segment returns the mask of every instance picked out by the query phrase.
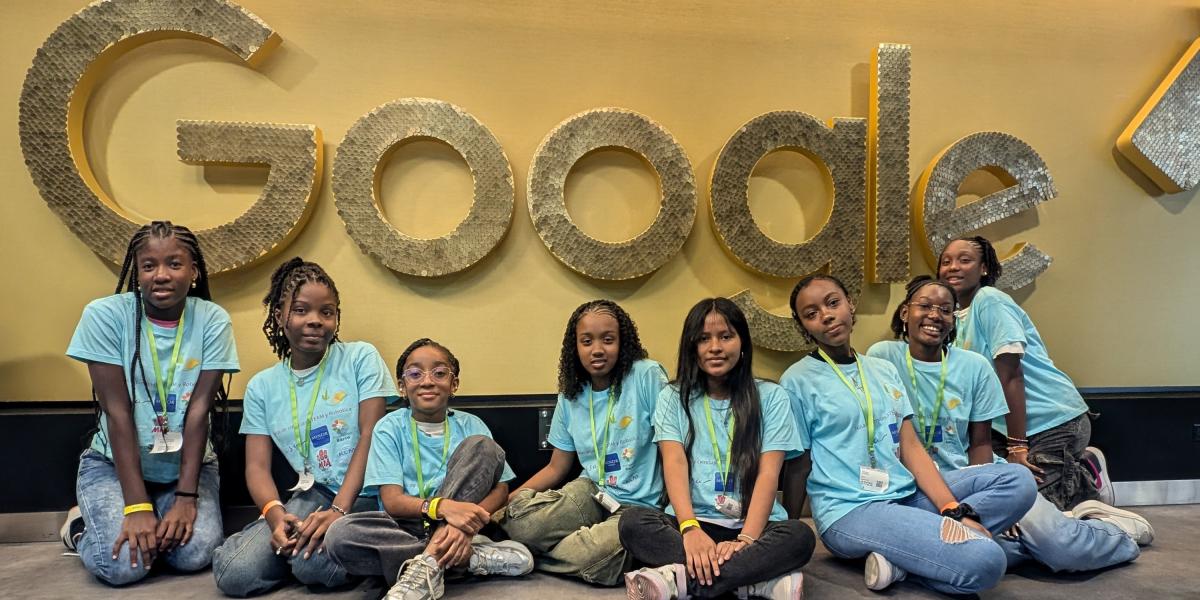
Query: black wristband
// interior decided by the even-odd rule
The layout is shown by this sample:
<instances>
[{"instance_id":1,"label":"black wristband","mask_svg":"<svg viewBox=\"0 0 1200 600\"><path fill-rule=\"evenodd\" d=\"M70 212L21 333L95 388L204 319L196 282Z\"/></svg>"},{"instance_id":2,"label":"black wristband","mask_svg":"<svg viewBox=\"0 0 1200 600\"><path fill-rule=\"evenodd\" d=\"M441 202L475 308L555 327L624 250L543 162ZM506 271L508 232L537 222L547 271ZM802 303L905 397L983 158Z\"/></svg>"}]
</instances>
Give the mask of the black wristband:
<instances>
[{"instance_id":1,"label":"black wristband","mask_svg":"<svg viewBox=\"0 0 1200 600\"><path fill-rule=\"evenodd\" d=\"M978 522L982 521L977 513L968 503L959 503L956 507L944 510L940 514L945 517L960 521L964 518L969 518Z\"/></svg>"},{"instance_id":2,"label":"black wristband","mask_svg":"<svg viewBox=\"0 0 1200 600\"><path fill-rule=\"evenodd\" d=\"M199 494L195 492L186 492L177 490L173 493L177 497L195 498L197 499L199 498Z\"/></svg>"}]
</instances>

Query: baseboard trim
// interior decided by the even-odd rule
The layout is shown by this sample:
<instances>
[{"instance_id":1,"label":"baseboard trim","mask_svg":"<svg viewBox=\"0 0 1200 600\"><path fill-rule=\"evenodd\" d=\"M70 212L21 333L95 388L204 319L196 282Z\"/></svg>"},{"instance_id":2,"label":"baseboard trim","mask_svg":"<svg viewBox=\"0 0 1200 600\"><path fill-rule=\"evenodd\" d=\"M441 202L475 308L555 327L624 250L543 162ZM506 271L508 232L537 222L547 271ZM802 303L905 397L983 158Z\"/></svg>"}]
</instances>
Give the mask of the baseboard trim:
<instances>
[{"instance_id":1,"label":"baseboard trim","mask_svg":"<svg viewBox=\"0 0 1200 600\"><path fill-rule=\"evenodd\" d=\"M1139 481L1114 482L1113 485L1118 505L1125 506L1200 504L1200 479L1183 480Z\"/></svg>"}]
</instances>

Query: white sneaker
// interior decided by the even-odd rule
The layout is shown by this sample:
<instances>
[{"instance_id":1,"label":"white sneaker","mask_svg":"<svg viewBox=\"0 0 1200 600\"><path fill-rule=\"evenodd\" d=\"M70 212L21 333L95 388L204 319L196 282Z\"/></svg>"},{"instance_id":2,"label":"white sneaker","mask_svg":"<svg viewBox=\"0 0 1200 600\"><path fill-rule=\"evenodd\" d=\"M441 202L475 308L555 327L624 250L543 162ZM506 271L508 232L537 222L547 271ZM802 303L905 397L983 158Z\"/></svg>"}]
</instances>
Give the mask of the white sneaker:
<instances>
[{"instance_id":1,"label":"white sneaker","mask_svg":"<svg viewBox=\"0 0 1200 600\"><path fill-rule=\"evenodd\" d=\"M73 506L68 512L65 520L60 530L60 538L65 546L71 551L77 551L77 545L79 538L83 535L84 525L81 513L79 506Z\"/></svg>"},{"instance_id":2,"label":"white sneaker","mask_svg":"<svg viewBox=\"0 0 1200 600\"><path fill-rule=\"evenodd\" d=\"M682 564L673 564L655 568L648 567L625 573L626 590L628 600L687 600L686 566Z\"/></svg>"},{"instance_id":3,"label":"white sneaker","mask_svg":"<svg viewBox=\"0 0 1200 600\"><path fill-rule=\"evenodd\" d=\"M431 556L424 554L420 554L403 563L400 569L397 582L391 587L386 595L384 600L438 600L444 596L444 575L436 560Z\"/></svg>"},{"instance_id":4,"label":"white sneaker","mask_svg":"<svg viewBox=\"0 0 1200 600\"><path fill-rule=\"evenodd\" d=\"M1074 507L1073 512L1076 518L1083 519L1097 519L1117 525L1121 529L1140 545L1150 545L1155 537L1153 528L1147 519L1135 513L1117 508L1096 500L1083 501Z\"/></svg>"},{"instance_id":5,"label":"white sneaker","mask_svg":"<svg viewBox=\"0 0 1200 600\"><path fill-rule=\"evenodd\" d=\"M778 577L751 585L744 588L745 596L775 600L803 600L803 574L798 570Z\"/></svg>"},{"instance_id":6,"label":"white sneaker","mask_svg":"<svg viewBox=\"0 0 1200 600\"><path fill-rule=\"evenodd\" d=\"M521 543L514 541L507 541L495 542L484 536L476 536L472 543L472 554L469 560L468 571L474 575L483 576L491 575L514 576L522 576L531 572L535 564L531 552Z\"/></svg>"},{"instance_id":7,"label":"white sneaker","mask_svg":"<svg viewBox=\"0 0 1200 600\"><path fill-rule=\"evenodd\" d=\"M1111 506L1116 504L1115 491L1112 484L1107 467L1106 458L1099 448L1088 446L1082 455L1082 459L1086 467L1092 474L1099 495L1098 499L1102 502Z\"/></svg>"},{"instance_id":8,"label":"white sneaker","mask_svg":"<svg viewBox=\"0 0 1200 600\"><path fill-rule=\"evenodd\" d=\"M873 551L867 557L864 570L864 578L867 589L876 591L885 589L893 583L902 580L906 577L907 572L887 560L883 555Z\"/></svg>"}]
</instances>

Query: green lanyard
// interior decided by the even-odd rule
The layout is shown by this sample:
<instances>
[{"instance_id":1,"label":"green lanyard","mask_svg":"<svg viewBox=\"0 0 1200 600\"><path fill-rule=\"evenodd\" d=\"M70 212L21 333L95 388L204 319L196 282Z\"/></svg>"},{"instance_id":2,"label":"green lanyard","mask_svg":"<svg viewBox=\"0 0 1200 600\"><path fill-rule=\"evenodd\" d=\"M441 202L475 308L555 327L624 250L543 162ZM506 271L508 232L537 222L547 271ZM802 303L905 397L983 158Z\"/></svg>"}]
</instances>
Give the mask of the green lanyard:
<instances>
[{"instance_id":1,"label":"green lanyard","mask_svg":"<svg viewBox=\"0 0 1200 600\"><path fill-rule=\"evenodd\" d=\"M150 346L152 363L161 411L161 429L164 435L167 431L167 391L171 389L179 360L179 354L185 322L186 306L181 315L176 327L176 332L170 361L165 381L162 376L156 340L151 323L146 319L144 328L147 334L147 340Z\"/></svg>"},{"instance_id":2,"label":"green lanyard","mask_svg":"<svg viewBox=\"0 0 1200 600\"><path fill-rule=\"evenodd\" d=\"M823 349L818 349L820 356L832 367L834 371L859 402L860 407L866 420L868 453L871 467L875 469L874 437L875 425L873 417L873 404L869 389L869 384L865 368L859 359L856 352L854 356L862 384L865 402L856 389L850 382L840 368L828 355Z\"/></svg>"},{"instance_id":3,"label":"green lanyard","mask_svg":"<svg viewBox=\"0 0 1200 600\"><path fill-rule=\"evenodd\" d=\"M421 463L421 455L416 422L410 415L410 426L412 438L412 447L418 484L418 491L422 499L426 499L430 491L425 485L423 471ZM442 458L441 465L445 466L450 444L450 432L451 422L449 417L449 413L447 413L443 429L443 443Z\"/></svg>"},{"instance_id":4,"label":"green lanyard","mask_svg":"<svg viewBox=\"0 0 1200 600\"><path fill-rule=\"evenodd\" d=\"M594 393L589 392L589 413L591 424L591 430L593 441L593 447L597 464L597 481L598 487L602 488L606 487L604 481L606 473L606 456L601 453L600 449L597 445L597 438L595 421L594 416ZM613 389L611 384L608 390L608 399L607 414L604 423L604 441L603 450L607 452L609 441L610 426L615 405Z\"/></svg>"},{"instance_id":5,"label":"green lanyard","mask_svg":"<svg viewBox=\"0 0 1200 600\"><path fill-rule=\"evenodd\" d=\"M931 448L934 437L934 430L937 425L944 398L944 391L948 366L947 353L943 350L942 354L940 378L936 395L936 400L931 417L931 426L927 431L924 419L916 374L914 368L910 351L906 351L906 361L908 372L912 381L914 398L912 403L916 413L920 434L924 440L924 447L927 451Z\"/></svg>"},{"instance_id":6,"label":"green lanyard","mask_svg":"<svg viewBox=\"0 0 1200 600\"><path fill-rule=\"evenodd\" d=\"M704 395L704 404L707 427L710 434L710 438L713 448L714 458L720 471L719 475L722 479L722 489L728 491L727 486L730 473L731 463L731 454L733 437L734 415L731 407L729 415L726 422L727 430L728 446L726 451L724 464L722 465L719 447L712 416L709 395Z\"/></svg>"},{"instance_id":7,"label":"green lanyard","mask_svg":"<svg viewBox=\"0 0 1200 600\"><path fill-rule=\"evenodd\" d=\"M311 451L311 432L313 415L323 376L325 361L329 354L329 350L321 359L309 405L305 429L300 431L297 399L294 374L290 373L291 369L290 357L287 366L289 372L288 376L290 396L290 401L293 429L296 447L304 460L305 472L309 471L308 459Z\"/></svg>"}]
</instances>

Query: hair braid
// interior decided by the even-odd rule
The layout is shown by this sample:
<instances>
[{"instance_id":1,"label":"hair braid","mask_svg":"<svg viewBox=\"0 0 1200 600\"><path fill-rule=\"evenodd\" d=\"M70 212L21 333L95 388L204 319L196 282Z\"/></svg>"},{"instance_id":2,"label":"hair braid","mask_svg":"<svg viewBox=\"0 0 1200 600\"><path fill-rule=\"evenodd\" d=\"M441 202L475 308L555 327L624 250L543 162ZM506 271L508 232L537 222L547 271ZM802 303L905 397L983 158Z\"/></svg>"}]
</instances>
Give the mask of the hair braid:
<instances>
[{"instance_id":1,"label":"hair braid","mask_svg":"<svg viewBox=\"0 0 1200 600\"><path fill-rule=\"evenodd\" d=\"M636 325L626 311L615 302L607 299L596 299L582 304L575 309L569 318L564 334L559 363L558 376L558 391L565 397L572 400L582 392L584 383L590 380L590 375L579 359L576 343L576 332L579 322L585 314L598 313L611 315L618 322L618 355L616 363L608 376L615 396L619 396L623 379L631 370L634 362L646 358L648 354L641 342Z\"/></svg>"},{"instance_id":2,"label":"hair braid","mask_svg":"<svg viewBox=\"0 0 1200 600\"><path fill-rule=\"evenodd\" d=\"M291 349L284 328L284 315L291 311L283 305L285 300L293 297L305 283L317 283L327 286L333 294L337 309L337 325L332 342L338 342L337 333L341 321L340 296L331 277L318 264L305 261L299 257L294 257L279 266L272 275L269 291L262 301L266 314L262 329L273 351L279 359L283 360L291 355Z\"/></svg>"}]
</instances>

